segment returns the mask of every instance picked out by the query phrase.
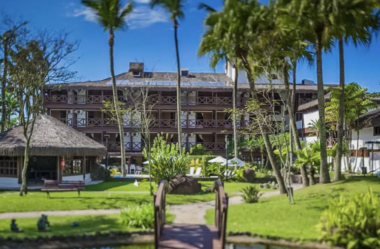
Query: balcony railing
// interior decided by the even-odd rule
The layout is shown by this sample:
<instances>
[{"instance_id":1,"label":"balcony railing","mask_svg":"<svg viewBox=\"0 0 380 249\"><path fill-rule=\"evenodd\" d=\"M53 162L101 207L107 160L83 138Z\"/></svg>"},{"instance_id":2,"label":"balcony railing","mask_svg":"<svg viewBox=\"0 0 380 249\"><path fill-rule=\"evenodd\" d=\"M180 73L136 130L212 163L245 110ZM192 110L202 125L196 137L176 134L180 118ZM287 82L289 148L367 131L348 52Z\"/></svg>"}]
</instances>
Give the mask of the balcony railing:
<instances>
[{"instance_id":1,"label":"balcony railing","mask_svg":"<svg viewBox=\"0 0 380 249\"><path fill-rule=\"evenodd\" d=\"M202 144L207 151L224 151L225 149L225 143L207 142L183 142L182 144L182 148L185 148L188 152L192 146L198 144ZM139 152L142 151L144 144L141 142L125 142L125 151L135 152ZM115 152L121 151L120 150L120 142L118 141L109 141L107 143L105 142L102 143L107 147L108 151ZM170 143L169 141L169 144L176 144L176 142L175 142Z\"/></svg>"},{"instance_id":2,"label":"balcony railing","mask_svg":"<svg viewBox=\"0 0 380 249\"><path fill-rule=\"evenodd\" d=\"M89 127L87 128L96 127L117 127L117 121L113 119L104 118L106 119L98 118L61 118L60 121L70 126L77 127ZM207 128L233 128L233 121L229 120L198 119L191 119L187 120L182 118L181 122L182 128L192 128L196 129ZM177 119L157 119L151 123L150 128L177 128ZM139 121L135 120L123 120L123 127L128 128L136 128L140 127ZM249 126L250 121L246 120L242 121L238 120L236 124L238 128L244 126Z\"/></svg>"},{"instance_id":3,"label":"balcony railing","mask_svg":"<svg viewBox=\"0 0 380 249\"><path fill-rule=\"evenodd\" d=\"M102 104L103 101L113 101L113 95L89 95L85 96L63 95L52 95L44 97L44 103L70 104ZM228 106L232 106L233 102L233 97L216 97L206 96L196 97L190 96L188 97L184 97L180 100L182 105L211 105ZM153 95L149 97L149 104L162 105L176 105L177 96L161 96ZM122 96L118 96L118 101L125 102L126 104L130 104L130 100L126 99ZM239 98L238 101L237 106L241 106L245 104L246 98Z\"/></svg>"}]
</instances>

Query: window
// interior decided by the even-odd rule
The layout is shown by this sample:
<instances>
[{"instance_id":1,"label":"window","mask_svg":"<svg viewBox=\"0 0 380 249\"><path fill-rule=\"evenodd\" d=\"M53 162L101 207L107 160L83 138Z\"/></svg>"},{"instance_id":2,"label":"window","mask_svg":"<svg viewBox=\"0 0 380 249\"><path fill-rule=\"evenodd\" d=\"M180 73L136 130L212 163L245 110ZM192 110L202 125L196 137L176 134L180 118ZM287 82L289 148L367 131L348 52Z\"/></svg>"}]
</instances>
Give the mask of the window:
<instances>
[{"instance_id":1,"label":"window","mask_svg":"<svg viewBox=\"0 0 380 249\"><path fill-rule=\"evenodd\" d=\"M380 126L376 126L378 127L374 127L374 136L380 136Z\"/></svg>"},{"instance_id":2,"label":"window","mask_svg":"<svg viewBox=\"0 0 380 249\"><path fill-rule=\"evenodd\" d=\"M79 175L83 173L82 168L82 160L77 159L73 159L75 160L67 161L63 170L63 175Z\"/></svg>"},{"instance_id":3,"label":"window","mask_svg":"<svg viewBox=\"0 0 380 249\"><path fill-rule=\"evenodd\" d=\"M15 158L11 157L0 157L0 176L5 177L3 176L10 177L16 177L17 175L17 162Z\"/></svg>"}]
</instances>

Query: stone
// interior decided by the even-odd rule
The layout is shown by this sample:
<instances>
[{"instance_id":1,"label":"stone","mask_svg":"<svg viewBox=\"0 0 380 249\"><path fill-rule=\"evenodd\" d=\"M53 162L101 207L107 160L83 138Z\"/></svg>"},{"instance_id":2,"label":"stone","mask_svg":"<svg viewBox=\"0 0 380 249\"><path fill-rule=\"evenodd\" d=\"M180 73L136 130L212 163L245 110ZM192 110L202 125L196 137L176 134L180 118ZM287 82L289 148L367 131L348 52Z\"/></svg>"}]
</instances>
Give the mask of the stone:
<instances>
[{"instance_id":1,"label":"stone","mask_svg":"<svg viewBox=\"0 0 380 249\"><path fill-rule=\"evenodd\" d=\"M198 182L198 180L192 177L187 176L184 174L180 174L176 176L169 182L169 189L168 193L171 194L195 194L201 192L201 186Z\"/></svg>"},{"instance_id":2,"label":"stone","mask_svg":"<svg viewBox=\"0 0 380 249\"><path fill-rule=\"evenodd\" d=\"M105 180L107 179L107 175L108 173L106 169L100 165L95 162L91 164L91 178L93 181L100 180Z\"/></svg>"},{"instance_id":3,"label":"stone","mask_svg":"<svg viewBox=\"0 0 380 249\"><path fill-rule=\"evenodd\" d=\"M212 191L212 189L211 188L207 188L203 191L206 193L211 193Z\"/></svg>"},{"instance_id":4,"label":"stone","mask_svg":"<svg viewBox=\"0 0 380 249\"><path fill-rule=\"evenodd\" d=\"M246 182L253 183L255 180L255 172L250 168L246 168L243 173L243 181Z\"/></svg>"}]
</instances>

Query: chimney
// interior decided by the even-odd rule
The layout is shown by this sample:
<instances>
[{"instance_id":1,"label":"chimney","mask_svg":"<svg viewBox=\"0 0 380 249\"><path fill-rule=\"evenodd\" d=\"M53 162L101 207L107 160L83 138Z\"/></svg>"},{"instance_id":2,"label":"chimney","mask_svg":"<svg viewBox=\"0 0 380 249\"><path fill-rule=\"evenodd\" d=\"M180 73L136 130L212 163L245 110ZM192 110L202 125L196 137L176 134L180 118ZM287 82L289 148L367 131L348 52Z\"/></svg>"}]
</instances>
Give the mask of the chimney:
<instances>
[{"instance_id":1,"label":"chimney","mask_svg":"<svg viewBox=\"0 0 380 249\"><path fill-rule=\"evenodd\" d=\"M133 76L139 78L143 76L144 70L144 63L138 62L130 62L129 71Z\"/></svg>"},{"instance_id":2,"label":"chimney","mask_svg":"<svg viewBox=\"0 0 380 249\"><path fill-rule=\"evenodd\" d=\"M181 69L181 76L184 77L189 77L189 69L184 68L186 69Z\"/></svg>"}]
</instances>

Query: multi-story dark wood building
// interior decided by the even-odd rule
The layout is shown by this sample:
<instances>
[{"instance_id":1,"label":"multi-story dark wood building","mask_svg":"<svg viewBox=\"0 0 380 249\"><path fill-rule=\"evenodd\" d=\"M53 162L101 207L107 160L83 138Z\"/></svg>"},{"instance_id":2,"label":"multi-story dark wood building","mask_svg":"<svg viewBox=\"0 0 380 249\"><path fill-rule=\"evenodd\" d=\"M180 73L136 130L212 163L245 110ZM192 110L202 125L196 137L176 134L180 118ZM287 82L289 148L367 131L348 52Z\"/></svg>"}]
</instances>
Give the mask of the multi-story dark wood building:
<instances>
[{"instance_id":1,"label":"multi-story dark wood building","mask_svg":"<svg viewBox=\"0 0 380 249\"><path fill-rule=\"evenodd\" d=\"M192 145L201 143L208 150L216 154L225 154L225 136L232 133L232 122L229 118L229 114L225 110L232 107L232 81L234 72L228 66L225 73L194 73L182 69L181 76L181 97L182 109L181 118L183 147L189 150ZM103 106L102 101L107 100L113 100L111 78L102 80L49 85L44 86L44 106L48 114L56 118L93 138L95 140L106 145L110 156L119 156L120 152L118 140L118 128L102 110ZM157 133L168 133L170 142L177 142L176 113L176 73L166 72L145 72L143 63L130 63L130 71L117 76L118 94L118 100L124 102L128 106L128 99L125 95L125 90L133 88L146 86L149 80L149 100L155 103L152 111L156 120L151 128L151 139L153 140ZM134 127L133 121L124 117L124 131L126 156L136 165L142 165L142 151L143 145L141 136ZM316 98L317 88L315 84L297 84L296 106L312 100ZM249 87L243 74L239 72L239 77L237 106L242 107L250 97ZM249 116L245 115L236 125L243 126L249 124ZM257 88L264 89L269 87L265 80L258 81ZM275 91L285 90L279 79L274 87ZM279 105L276 111L280 113L285 109ZM296 118L302 122L302 116Z\"/></svg>"}]
</instances>

